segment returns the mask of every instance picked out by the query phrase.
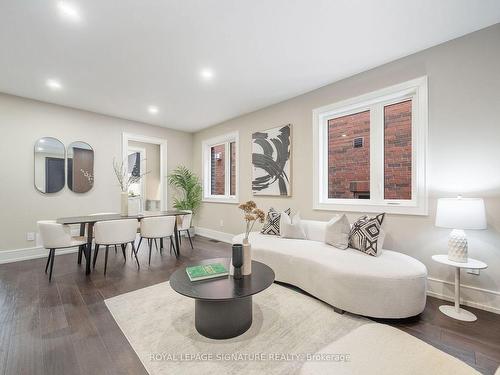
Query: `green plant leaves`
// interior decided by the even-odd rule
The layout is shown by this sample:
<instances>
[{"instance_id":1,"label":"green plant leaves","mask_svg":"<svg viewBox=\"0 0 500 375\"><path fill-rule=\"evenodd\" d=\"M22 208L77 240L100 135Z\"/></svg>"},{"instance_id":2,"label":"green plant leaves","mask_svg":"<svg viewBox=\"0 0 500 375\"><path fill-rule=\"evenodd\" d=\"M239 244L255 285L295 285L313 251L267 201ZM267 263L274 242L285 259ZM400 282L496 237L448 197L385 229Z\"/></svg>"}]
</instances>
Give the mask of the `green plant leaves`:
<instances>
[{"instance_id":1,"label":"green plant leaves","mask_svg":"<svg viewBox=\"0 0 500 375\"><path fill-rule=\"evenodd\" d=\"M168 176L168 183L175 188L177 192L180 196L174 197L173 203L173 207L179 210L191 210L195 214L201 204L202 198L202 186L197 175L184 166L181 165L174 169Z\"/></svg>"}]
</instances>

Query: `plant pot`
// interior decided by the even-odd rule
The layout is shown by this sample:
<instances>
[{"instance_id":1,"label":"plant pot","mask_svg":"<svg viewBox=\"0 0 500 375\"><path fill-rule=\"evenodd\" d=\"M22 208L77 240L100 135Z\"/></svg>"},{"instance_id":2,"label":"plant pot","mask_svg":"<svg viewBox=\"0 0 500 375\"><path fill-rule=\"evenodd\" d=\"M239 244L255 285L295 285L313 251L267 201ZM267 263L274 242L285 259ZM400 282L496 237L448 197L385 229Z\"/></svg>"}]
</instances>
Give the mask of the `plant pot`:
<instances>
[{"instance_id":1,"label":"plant pot","mask_svg":"<svg viewBox=\"0 0 500 375\"><path fill-rule=\"evenodd\" d=\"M121 216L127 216L129 215L128 204L128 192L122 192L121 195Z\"/></svg>"}]
</instances>

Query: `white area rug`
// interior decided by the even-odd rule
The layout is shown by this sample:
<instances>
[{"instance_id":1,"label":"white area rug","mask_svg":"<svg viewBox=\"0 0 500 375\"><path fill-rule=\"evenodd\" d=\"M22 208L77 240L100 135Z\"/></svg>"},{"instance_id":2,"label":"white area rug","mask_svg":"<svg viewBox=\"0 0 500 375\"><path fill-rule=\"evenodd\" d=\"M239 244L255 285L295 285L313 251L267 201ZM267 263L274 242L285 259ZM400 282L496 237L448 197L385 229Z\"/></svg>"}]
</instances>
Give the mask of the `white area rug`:
<instances>
[{"instance_id":1,"label":"white area rug","mask_svg":"<svg viewBox=\"0 0 500 375\"><path fill-rule=\"evenodd\" d=\"M170 284L166 282L111 298L104 301L150 375L163 374L291 374L303 372L310 373L367 373L356 371L357 365L373 374L378 374L367 367L365 351L371 352L371 360L377 360L382 356L386 357L384 363L390 363L391 372L382 372L386 374L412 374L403 357L399 358L400 354L420 348L414 341L426 348L425 355L436 356L438 362L452 373L461 374L473 369L454 358L398 330L390 328L383 336L383 341L378 341L379 332L366 332L367 338L360 338L357 328L365 325L382 326L360 317L348 314L341 315L334 312L330 306L310 297L276 284L254 296L253 325L244 335L228 340L212 340L199 335L194 326L194 300L182 296L171 289ZM401 349L396 356L383 350L384 342L392 342L392 347ZM329 347L343 337L348 338L353 331L355 346L350 340L344 345ZM326 361L311 363L311 359ZM315 353L323 353L322 357L314 356Z\"/></svg>"}]
</instances>

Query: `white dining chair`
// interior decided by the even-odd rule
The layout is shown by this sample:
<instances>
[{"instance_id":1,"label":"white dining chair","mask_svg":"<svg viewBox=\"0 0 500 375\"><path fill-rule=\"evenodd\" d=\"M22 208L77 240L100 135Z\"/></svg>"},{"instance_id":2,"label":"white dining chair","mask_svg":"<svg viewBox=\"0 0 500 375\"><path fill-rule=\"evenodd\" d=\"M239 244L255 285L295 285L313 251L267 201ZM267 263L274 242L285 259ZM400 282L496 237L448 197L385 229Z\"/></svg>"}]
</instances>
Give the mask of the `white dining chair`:
<instances>
[{"instance_id":1,"label":"white dining chair","mask_svg":"<svg viewBox=\"0 0 500 375\"><path fill-rule=\"evenodd\" d=\"M120 245L125 259L126 259L125 251L126 245L131 244L132 248L132 252L135 256L138 268L140 268L139 262L137 256L137 251L135 247L135 242L137 231L137 219L119 219L119 220L97 221L94 226L94 236L95 246L93 262L93 268L95 268L95 264L100 246L106 246L105 257L104 274L106 274L108 257L109 246Z\"/></svg>"},{"instance_id":2,"label":"white dining chair","mask_svg":"<svg viewBox=\"0 0 500 375\"><path fill-rule=\"evenodd\" d=\"M55 257L55 250L65 248L78 247L86 245L85 237L75 236L71 236L71 229L69 225L59 224L52 220L37 221L38 229L41 237L43 248L49 249L49 253L45 269L46 274L50 263L49 283L51 281Z\"/></svg>"},{"instance_id":3,"label":"white dining chair","mask_svg":"<svg viewBox=\"0 0 500 375\"><path fill-rule=\"evenodd\" d=\"M118 213L114 212L100 212L98 213L94 213L87 215L90 216L95 216L112 215L118 215ZM117 252L117 245L114 246L115 252L116 254ZM95 233L94 236L92 237L95 237Z\"/></svg>"},{"instance_id":4,"label":"white dining chair","mask_svg":"<svg viewBox=\"0 0 500 375\"><path fill-rule=\"evenodd\" d=\"M170 252L172 251L173 245L173 236L175 233L175 216L161 216L157 217L150 217L142 218L140 222L140 236L141 236L138 247L139 249L143 238L144 238L148 241L149 249L149 266L151 262L152 243L154 241L156 249L158 250L157 239L170 238ZM160 254L162 250L160 247Z\"/></svg>"},{"instance_id":5,"label":"white dining chair","mask_svg":"<svg viewBox=\"0 0 500 375\"><path fill-rule=\"evenodd\" d=\"M178 232L180 244L182 242L181 238L182 238L181 232L186 232L187 235L192 249L194 248L193 245L189 229L191 228L192 220L192 211L188 210L185 211L190 213L179 217L181 218L180 226L178 226Z\"/></svg>"}]
</instances>

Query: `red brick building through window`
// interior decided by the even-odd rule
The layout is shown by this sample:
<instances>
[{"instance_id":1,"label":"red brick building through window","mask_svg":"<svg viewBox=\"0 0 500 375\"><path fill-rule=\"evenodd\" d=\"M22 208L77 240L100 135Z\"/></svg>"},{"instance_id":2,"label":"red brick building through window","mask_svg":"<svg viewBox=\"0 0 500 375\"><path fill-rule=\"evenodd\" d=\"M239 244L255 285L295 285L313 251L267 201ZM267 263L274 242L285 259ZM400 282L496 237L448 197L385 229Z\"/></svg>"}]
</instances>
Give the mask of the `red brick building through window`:
<instances>
[{"instance_id":1,"label":"red brick building through window","mask_svg":"<svg viewBox=\"0 0 500 375\"><path fill-rule=\"evenodd\" d=\"M218 145L212 146L210 150L211 160L211 179L210 183L211 191L211 195L226 195L225 176L226 178L226 143ZM229 170L230 178L229 195L236 195L236 142L230 142L229 145L230 152L229 159Z\"/></svg>"},{"instance_id":2,"label":"red brick building through window","mask_svg":"<svg viewBox=\"0 0 500 375\"><path fill-rule=\"evenodd\" d=\"M370 199L370 110L364 111L328 120L328 199ZM412 100L407 100L397 103L384 106L384 199L399 200L408 200L412 199Z\"/></svg>"},{"instance_id":3,"label":"red brick building through window","mask_svg":"<svg viewBox=\"0 0 500 375\"><path fill-rule=\"evenodd\" d=\"M370 198L370 111L361 112L328 120L328 198L357 199Z\"/></svg>"}]
</instances>

